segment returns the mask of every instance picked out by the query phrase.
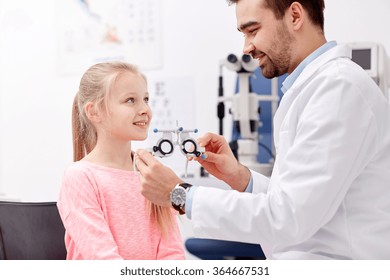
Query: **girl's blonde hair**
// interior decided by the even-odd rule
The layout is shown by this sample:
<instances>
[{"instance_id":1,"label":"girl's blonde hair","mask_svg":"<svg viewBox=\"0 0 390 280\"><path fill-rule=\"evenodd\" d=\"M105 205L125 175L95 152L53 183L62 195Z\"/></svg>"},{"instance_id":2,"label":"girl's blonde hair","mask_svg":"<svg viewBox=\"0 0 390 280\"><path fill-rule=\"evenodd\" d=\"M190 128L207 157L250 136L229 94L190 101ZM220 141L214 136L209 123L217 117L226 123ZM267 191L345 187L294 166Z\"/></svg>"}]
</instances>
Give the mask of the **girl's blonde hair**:
<instances>
[{"instance_id":1,"label":"girl's blonde hair","mask_svg":"<svg viewBox=\"0 0 390 280\"><path fill-rule=\"evenodd\" d=\"M112 87L118 76L123 73L128 72L139 75L147 82L146 77L140 72L136 66L128 63L118 61L99 63L92 66L85 72L81 79L78 91L74 99L72 113L73 161L79 161L92 151L97 142L97 131L86 115L84 108L89 101L93 103L96 111L100 110L104 107L108 113L107 103L108 97ZM173 225L173 220L172 213L170 208L156 205L147 200L147 202L151 217L155 220L161 232L166 236Z\"/></svg>"}]
</instances>

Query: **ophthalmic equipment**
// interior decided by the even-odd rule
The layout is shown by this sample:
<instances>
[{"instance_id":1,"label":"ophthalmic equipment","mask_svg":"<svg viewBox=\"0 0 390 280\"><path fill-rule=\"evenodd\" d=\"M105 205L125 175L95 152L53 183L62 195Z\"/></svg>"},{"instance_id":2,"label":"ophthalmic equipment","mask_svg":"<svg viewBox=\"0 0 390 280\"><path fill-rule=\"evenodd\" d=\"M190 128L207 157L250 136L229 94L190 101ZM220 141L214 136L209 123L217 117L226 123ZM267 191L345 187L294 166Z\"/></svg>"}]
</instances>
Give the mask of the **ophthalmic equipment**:
<instances>
[{"instance_id":1,"label":"ophthalmic equipment","mask_svg":"<svg viewBox=\"0 0 390 280\"><path fill-rule=\"evenodd\" d=\"M232 103L230 111L232 115L234 125L241 137L237 141L236 145L231 145L232 149L239 161L241 163L249 168L270 177L274 163L258 163L257 158L259 150L259 136L258 129L261 124L260 119L260 110L259 101L268 101L273 103L273 111L276 111L277 106L279 99L277 85L277 80L273 81L272 86L272 95L257 94L251 91L250 78L258 67L258 62L249 55L244 54L240 57L234 54L229 54L226 59L221 60L220 65L218 103L219 133L223 136L223 122L225 107L224 102L229 101ZM231 97L223 96L223 81L222 70L224 67L237 73L238 77L238 92Z\"/></svg>"}]
</instances>

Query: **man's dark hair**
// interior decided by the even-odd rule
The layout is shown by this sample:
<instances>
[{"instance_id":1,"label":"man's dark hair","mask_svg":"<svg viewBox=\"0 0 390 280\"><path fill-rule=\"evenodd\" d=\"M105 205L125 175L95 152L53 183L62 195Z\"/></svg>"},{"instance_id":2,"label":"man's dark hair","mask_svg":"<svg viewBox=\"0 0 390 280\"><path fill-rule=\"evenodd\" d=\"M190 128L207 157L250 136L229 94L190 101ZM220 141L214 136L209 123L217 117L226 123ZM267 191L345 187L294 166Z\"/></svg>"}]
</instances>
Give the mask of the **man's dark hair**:
<instances>
[{"instance_id":1,"label":"man's dark hair","mask_svg":"<svg viewBox=\"0 0 390 280\"><path fill-rule=\"evenodd\" d=\"M324 0L264 0L265 5L272 10L274 14L277 19L282 19L284 15L286 10L290 7L293 2L299 2L307 12L312 22L316 25L320 26L323 31L324 29L324 13L325 5ZM226 0L230 4L235 4L241 0Z\"/></svg>"}]
</instances>

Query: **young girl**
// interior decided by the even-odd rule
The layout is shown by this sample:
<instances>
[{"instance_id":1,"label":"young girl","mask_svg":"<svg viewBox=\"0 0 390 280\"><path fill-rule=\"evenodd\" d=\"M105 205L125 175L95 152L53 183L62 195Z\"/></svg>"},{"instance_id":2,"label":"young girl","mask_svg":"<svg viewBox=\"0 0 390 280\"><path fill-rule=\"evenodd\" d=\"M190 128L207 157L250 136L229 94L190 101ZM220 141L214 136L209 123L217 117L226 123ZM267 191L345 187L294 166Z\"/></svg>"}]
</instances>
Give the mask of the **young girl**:
<instances>
[{"instance_id":1,"label":"young girl","mask_svg":"<svg viewBox=\"0 0 390 280\"><path fill-rule=\"evenodd\" d=\"M67 251L67 259L184 259L183 245L173 211L169 208L153 205L141 195L139 175L133 168L133 154L131 150L131 140L145 140L152 115L148 102L147 79L132 65L121 62L110 62L97 64L89 68L82 77L79 88L74 100L72 116L73 130L74 162L65 171L57 205L66 230L65 239Z\"/></svg>"}]
</instances>

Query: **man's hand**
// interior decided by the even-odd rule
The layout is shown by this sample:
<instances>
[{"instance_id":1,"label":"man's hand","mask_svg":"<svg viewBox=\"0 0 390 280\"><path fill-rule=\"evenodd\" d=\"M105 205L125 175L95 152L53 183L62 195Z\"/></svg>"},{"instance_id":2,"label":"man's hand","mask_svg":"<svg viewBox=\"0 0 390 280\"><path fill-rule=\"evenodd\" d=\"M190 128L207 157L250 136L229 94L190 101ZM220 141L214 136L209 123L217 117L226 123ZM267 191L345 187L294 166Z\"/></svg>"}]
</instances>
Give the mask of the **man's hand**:
<instances>
[{"instance_id":1,"label":"man's hand","mask_svg":"<svg viewBox=\"0 0 390 280\"><path fill-rule=\"evenodd\" d=\"M244 166L237 161L224 137L212 133L208 133L203 136L198 138L198 142L199 146L205 147L206 151L201 157L195 158L209 173L225 182L233 188L239 191L244 191L250 179L251 175L249 169Z\"/></svg>"},{"instance_id":2,"label":"man's hand","mask_svg":"<svg viewBox=\"0 0 390 280\"><path fill-rule=\"evenodd\" d=\"M137 168L141 174L141 186L142 184L141 192L146 198L157 205L166 206L171 206L170 199L170 193L174 187L178 184L183 182L171 169L167 167L162 164L147 151L142 149L138 149L136 153L135 158Z\"/></svg>"}]
</instances>

